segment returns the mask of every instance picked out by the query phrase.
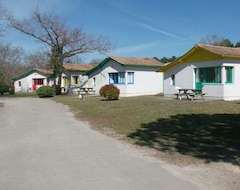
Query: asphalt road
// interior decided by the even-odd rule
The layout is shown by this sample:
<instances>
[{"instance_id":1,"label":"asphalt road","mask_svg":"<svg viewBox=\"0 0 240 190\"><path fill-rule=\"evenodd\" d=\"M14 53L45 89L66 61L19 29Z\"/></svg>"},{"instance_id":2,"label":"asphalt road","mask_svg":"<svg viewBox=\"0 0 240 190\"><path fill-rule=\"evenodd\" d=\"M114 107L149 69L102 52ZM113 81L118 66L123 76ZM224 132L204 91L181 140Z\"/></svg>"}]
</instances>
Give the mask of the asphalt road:
<instances>
[{"instance_id":1,"label":"asphalt road","mask_svg":"<svg viewBox=\"0 0 240 190\"><path fill-rule=\"evenodd\" d=\"M138 152L118 141L90 129L86 123L75 120L70 112L68 112L67 107L56 103L49 99L27 98L10 98L8 99L0 98L0 102L5 104L3 108L0 108L0 189L3 190L104 190L193 190L198 189L198 187L163 167L163 163L157 160L142 155Z\"/></svg>"}]
</instances>

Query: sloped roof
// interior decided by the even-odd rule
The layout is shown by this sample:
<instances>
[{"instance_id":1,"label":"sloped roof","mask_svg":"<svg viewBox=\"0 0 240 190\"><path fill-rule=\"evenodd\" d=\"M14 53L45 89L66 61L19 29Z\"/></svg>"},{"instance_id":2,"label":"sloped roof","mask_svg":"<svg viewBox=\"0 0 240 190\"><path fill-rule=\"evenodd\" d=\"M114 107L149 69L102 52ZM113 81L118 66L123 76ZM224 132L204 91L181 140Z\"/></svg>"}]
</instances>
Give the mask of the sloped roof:
<instances>
[{"instance_id":1,"label":"sloped roof","mask_svg":"<svg viewBox=\"0 0 240 190\"><path fill-rule=\"evenodd\" d=\"M219 46L208 45L200 44L196 44L196 46L203 48L206 50L207 50L220 55L223 57L239 57L240 59L240 48L227 47Z\"/></svg>"},{"instance_id":2,"label":"sloped roof","mask_svg":"<svg viewBox=\"0 0 240 190\"><path fill-rule=\"evenodd\" d=\"M16 77L12 78L13 81L15 81L25 77L35 72L36 72L44 76L48 77L52 75L53 71L52 69L40 68L35 68L33 69L28 71ZM86 72L86 71L90 70L96 66L96 64L85 64L87 65L81 64L74 64L64 63L63 65L64 69L65 69L69 71L82 71Z\"/></svg>"},{"instance_id":3,"label":"sloped roof","mask_svg":"<svg viewBox=\"0 0 240 190\"><path fill-rule=\"evenodd\" d=\"M235 58L240 59L240 48L227 47L219 46L208 45L200 44L196 44L195 46L182 56L178 58L178 59L163 67L157 70L157 72L162 72L167 70L180 63L184 63L184 61L192 55L199 50L203 50L212 54L215 56L215 59L230 58Z\"/></svg>"},{"instance_id":4,"label":"sloped roof","mask_svg":"<svg viewBox=\"0 0 240 190\"><path fill-rule=\"evenodd\" d=\"M43 74L47 75L48 74L52 74L53 70L52 72L52 69L38 68L32 70L36 70Z\"/></svg>"},{"instance_id":5,"label":"sloped roof","mask_svg":"<svg viewBox=\"0 0 240 190\"><path fill-rule=\"evenodd\" d=\"M30 70L16 77L12 78L13 81L16 81L23 78L27 77L28 75L32 75L31 74L36 72L37 73L44 76L48 76L48 75L52 73L50 72L51 73L47 73L40 71L42 69L34 69ZM47 71L46 69L45 71Z\"/></svg>"},{"instance_id":6,"label":"sloped roof","mask_svg":"<svg viewBox=\"0 0 240 190\"><path fill-rule=\"evenodd\" d=\"M64 63L63 65L64 69L68 70L69 71L86 71L90 70L96 66L96 64L76 64Z\"/></svg>"},{"instance_id":7,"label":"sloped roof","mask_svg":"<svg viewBox=\"0 0 240 190\"><path fill-rule=\"evenodd\" d=\"M162 63L156 59L154 58L142 58L130 57L114 56L109 56L110 59L114 60L119 63L123 65L135 65L152 66L159 66L159 67L163 66L163 63Z\"/></svg>"},{"instance_id":8,"label":"sloped roof","mask_svg":"<svg viewBox=\"0 0 240 190\"><path fill-rule=\"evenodd\" d=\"M147 67L152 67L157 68L165 66L164 65L163 63L154 58L141 58L131 57L113 56L109 56L102 61L102 62L92 69L86 72L86 76L87 75L103 67L108 61L113 60L120 64L120 65L125 66L130 66Z\"/></svg>"}]
</instances>

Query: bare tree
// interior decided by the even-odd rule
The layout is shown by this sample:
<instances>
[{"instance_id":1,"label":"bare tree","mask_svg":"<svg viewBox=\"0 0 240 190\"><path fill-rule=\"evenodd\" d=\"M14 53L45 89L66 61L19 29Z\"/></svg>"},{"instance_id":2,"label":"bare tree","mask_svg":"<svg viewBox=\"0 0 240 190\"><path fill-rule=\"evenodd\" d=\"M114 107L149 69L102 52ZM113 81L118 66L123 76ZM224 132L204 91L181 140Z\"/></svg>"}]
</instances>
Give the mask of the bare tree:
<instances>
[{"instance_id":1,"label":"bare tree","mask_svg":"<svg viewBox=\"0 0 240 190\"><path fill-rule=\"evenodd\" d=\"M1 1L1 0L0 1L0 22L1 20L0 27L0 36L4 35L3 34L4 29L3 24L6 18L7 16L8 18L8 13L6 9L2 6Z\"/></svg>"},{"instance_id":2,"label":"bare tree","mask_svg":"<svg viewBox=\"0 0 240 190\"><path fill-rule=\"evenodd\" d=\"M208 36L201 38L200 42L198 43L212 45L217 46L232 47L234 47L233 43L228 39L223 37L220 37L216 35L211 35L213 36Z\"/></svg>"},{"instance_id":3,"label":"bare tree","mask_svg":"<svg viewBox=\"0 0 240 190\"><path fill-rule=\"evenodd\" d=\"M11 84L11 78L16 76L26 70L26 68L23 64L22 62L24 54L24 52L22 48L17 47L13 47L9 44L5 45L1 45L0 43L0 85L5 84Z\"/></svg>"},{"instance_id":4,"label":"bare tree","mask_svg":"<svg viewBox=\"0 0 240 190\"><path fill-rule=\"evenodd\" d=\"M29 67L33 68L46 67L47 62L48 64L49 58L48 53L44 51L36 51L38 52L32 53L30 54L25 57L25 64Z\"/></svg>"},{"instance_id":5,"label":"bare tree","mask_svg":"<svg viewBox=\"0 0 240 190\"><path fill-rule=\"evenodd\" d=\"M21 32L34 38L39 42L46 44L50 49L50 60L49 62L51 67L54 71L55 78L62 75L62 66L64 59L80 54L90 52L94 52L105 53L110 50L114 48L114 45L107 39L102 36L97 37L90 35L86 34L81 28L72 29L66 26L65 22L52 12L41 13L37 8L33 13L31 18L20 21L12 18L9 19L11 26ZM61 81L59 80L58 84L60 85ZM61 77L58 78L61 79Z\"/></svg>"}]
</instances>

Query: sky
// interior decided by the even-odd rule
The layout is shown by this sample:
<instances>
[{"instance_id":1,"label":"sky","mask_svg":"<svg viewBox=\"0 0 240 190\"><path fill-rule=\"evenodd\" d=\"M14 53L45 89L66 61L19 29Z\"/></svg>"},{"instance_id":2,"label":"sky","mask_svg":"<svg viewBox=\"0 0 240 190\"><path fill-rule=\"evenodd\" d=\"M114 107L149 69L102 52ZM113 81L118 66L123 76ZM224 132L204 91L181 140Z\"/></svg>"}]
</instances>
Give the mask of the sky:
<instances>
[{"instance_id":1,"label":"sky","mask_svg":"<svg viewBox=\"0 0 240 190\"><path fill-rule=\"evenodd\" d=\"M240 0L141 0L17 0L0 0L3 6L12 12L15 17L19 19L29 18L32 12L38 7L40 11L53 11L67 23L65 24L71 28L80 28L88 34L97 36L101 35L109 39L112 43L116 44L116 48L105 55L97 54L99 53L84 54L80 55L84 62L86 63L93 59L105 59L107 55L111 55L135 57L156 57L160 58L164 57L181 56L191 49L197 43L203 38L215 35L229 39L234 44L240 40L240 25L238 21L240 17ZM2 42L22 47L27 53L33 53L44 46L32 38L19 32L9 30L5 36L0 38Z\"/></svg>"}]
</instances>

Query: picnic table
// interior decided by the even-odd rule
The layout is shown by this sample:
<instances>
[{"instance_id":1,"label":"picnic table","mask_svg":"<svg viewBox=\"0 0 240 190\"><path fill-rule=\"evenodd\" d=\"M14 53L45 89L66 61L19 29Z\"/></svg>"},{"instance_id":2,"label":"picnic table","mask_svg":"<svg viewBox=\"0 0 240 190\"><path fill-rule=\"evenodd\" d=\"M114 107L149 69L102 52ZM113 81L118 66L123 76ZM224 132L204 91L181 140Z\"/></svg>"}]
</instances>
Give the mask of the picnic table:
<instances>
[{"instance_id":1,"label":"picnic table","mask_svg":"<svg viewBox=\"0 0 240 190\"><path fill-rule=\"evenodd\" d=\"M202 89L190 89L186 88L186 89L179 88L177 93L175 94L177 99L181 100L184 95L187 99L192 100L194 100L195 97L201 97L203 100L206 93L204 93L203 94Z\"/></svg>"},{"instance_id":2,"label":"picnic table","mask_svg":"<svg viewBox=\"0 0 240 190\"><path fill-rule=\"evenodd\" d=\"M87 95L91 93L95 94L95 90L91 87L81 87L81 89L80 87L78 91L77 91L79 95L82 94L86 94Z\"/></svg>"}]
</instances>

